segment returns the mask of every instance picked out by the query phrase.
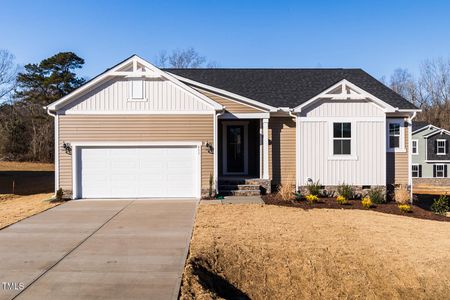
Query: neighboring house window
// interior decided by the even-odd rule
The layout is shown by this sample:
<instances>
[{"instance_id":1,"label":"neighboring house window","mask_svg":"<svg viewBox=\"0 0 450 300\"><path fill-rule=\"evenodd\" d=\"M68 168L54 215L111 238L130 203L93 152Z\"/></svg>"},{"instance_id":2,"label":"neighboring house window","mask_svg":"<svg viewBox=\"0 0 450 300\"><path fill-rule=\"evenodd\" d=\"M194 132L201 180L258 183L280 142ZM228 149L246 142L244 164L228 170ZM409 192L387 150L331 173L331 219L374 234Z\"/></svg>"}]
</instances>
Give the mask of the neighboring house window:
<instances>
[{"instance_id":1,"label":"neighboring house window","mask_svg":"<svg viewBox=\"0 0 450 300\"><path fill-rule=\"evenodd\" d=\"M447 165L439 164L437 164L433 166L433 177L438 178L442 178L447 177Z\"/></svg>"},{"instance_id":2,"label":"neighboring house window","mask_svg":"<svg viewBox=\"0 0 450 300\"><path fill-rule=\"evenodd\" d=\"M130 100L134 100L141 101L145 100L144 97L144 81L141 79L132 79L128 82L130 82Z\"/></svg>"},{"instance_id":3,"label":"neighboring house window","mask_svg":"<svg viewBox=\"0 0 450 300\"><path fill-rule=\"evenodd\" d=\"M436 142L437 150L437 154L440 155L445 155L446 153L446 140L444 140L438 139Z\"/></svg>"},{"instance_id":4,"label":"neighboring house window","mask_svg":"<svg viewBox=\"0 0 450 300\"><path fill-rule=\"evenodd\" d=\"M418 178L422 177L422 166L417 164L413 164L412 167L412 177L414 178Z\"/></svg>"},{"instance_id":5,"label":"neighboring house window","mask_svg":"<svg viewBox=\"0 0 450 300\"><path fill-rule=\"evenodd\" d=\"M418 153L418 140L412 140L412 154L417 155Z\"/></svg>"},{"instance_id":6,"label":"neighboring house window","mask_svg":"<svg viewBox=\"0 0 450 300\"><path fill-rule=\"evenodd\" d=\"M350 155L351 153L351 124L350 122L348 122L343 123L333 123L333 154L336 155Z\"/></svg>"}]
</instances>

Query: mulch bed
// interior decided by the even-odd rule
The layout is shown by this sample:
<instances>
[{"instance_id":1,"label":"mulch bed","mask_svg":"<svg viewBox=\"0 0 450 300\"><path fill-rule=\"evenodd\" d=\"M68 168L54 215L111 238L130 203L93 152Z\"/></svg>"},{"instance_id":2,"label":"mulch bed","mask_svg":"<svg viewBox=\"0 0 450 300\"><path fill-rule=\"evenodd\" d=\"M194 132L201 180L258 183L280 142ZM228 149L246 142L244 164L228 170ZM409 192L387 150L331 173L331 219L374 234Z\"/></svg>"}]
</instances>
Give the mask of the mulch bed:
<instances>
[{"instance_id":1,"label":"mulch bed","mask_svg":"<svg viewBox=\"0 0 450 300\"><path fill-rule=\"evenodd\" d=\"M368 210L363 207L360 200L349 200L347 204L343 205L336 202L336 198L319 198L319 203L310 204L304 199L297 201L298 200L286 201L281 199L275 194L269 194L262 197L265 204L292 207L296 207L307 210L310 209L324 208L331 209L353 209ZM390 214L399 215L417 218L450 222L450 218L445 216L435 214L416 205L412 205L412 212L408 213L402 213L395 202L389 202L384 204L378 204L369 210Z\"/></svg>"}]
</instances>

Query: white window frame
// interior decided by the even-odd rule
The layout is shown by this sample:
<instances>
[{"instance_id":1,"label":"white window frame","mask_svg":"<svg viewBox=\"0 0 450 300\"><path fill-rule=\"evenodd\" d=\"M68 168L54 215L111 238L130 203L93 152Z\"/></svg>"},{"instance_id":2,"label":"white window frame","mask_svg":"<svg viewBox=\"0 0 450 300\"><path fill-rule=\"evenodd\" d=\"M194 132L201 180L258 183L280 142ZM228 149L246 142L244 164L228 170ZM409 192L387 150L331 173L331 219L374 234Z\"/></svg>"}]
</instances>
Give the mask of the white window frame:
<instances>
[{"instance_id":1,"label":"white window frame","mask_svg":"<svg viewBox=\"0 0 450 300\"><path fill-rule=\"evenodd\" d=\"M419 144L417 139L413 139L411 145L411 151L412 155L417 155L419 154L419 150L418 146Z\"/></svg>"},{"instance_id":2,"label":"white window frame","mask_svg":"<svg viewBox=\"0 0 450 300\"><path fill-rule=\"evenodd\" d=\"M357 160L356 149L356 122L346 119L335 119L329 122L329 155L328 160ZM334 123L350 123L351 127L351 138L334 138ZM350 140L350 154L334 154L334 139L343 140Z\"/></svg>"},{"instance_id":3,"label":"white window frame","mask_svg":"<svg viewBox=\"0 0 450 300\"><path fill-rule=\"evenodd\" d=\"M448 142L444 139L437 139L436 142L436 151L437 155L444 155L448 154L446 152L446 142ZM441 154L439 151L440 147L441 149L442 147L439 146L439 142L443 142L443 152Z\"/></svg>"},{"instance_id":4,"label":"white window frame","mask_svg":"<svg viewBox=\"0 0 450 300\"><path fill-rule=\"evenodd\" d=\"M433 178L445 178L445 164L437 164L435 165L436 167L436 177ZM442 176L438 176L438 167L442 167Z\"/></svg>"},{"instance_id":5,"label":"white window frame","mask_svg":"<svg viewBox=\"0 0 450 300\"><path fill-rule=\"evenodd\" d=\"M387 123L386 130L386 137L387 151L390 152L404 152L406 151L405 146L405 138L404 134L405 134L404 124L405 120L403 119L388 119L386 123ZM393 124L399 124L399 147L390 147L390 125Z\"/></svg>"},{"instance_id":6,"label":"white window frame","mask_svg":"<svg viewBox=\"0 0 450 300\"><path fill-rule=\"evenodd\" d=\"M128 101L143 102L147 101L145 93L145 80L142 78L132 78L130 79L129 80L129 96ZM134 95L134 84L138 84L137 83L141 84L141 88L140 86L141 90L142 88L141 95Z\"/></svg>"},{"instance_id":7,"label":"white window frame","mask_svg":"<svg viewBox=\"0 0 450 300\"><path fill-rule=\"evenodd\" d=\"M420 165L418 164L412 164L411 166L411 170L412 178L420 178ZM417 176L414 176L414 172L416 172L417 172ZM415 167L417 167L417 170L415 171L414 168Z\"/></svg>"}]
</instances>

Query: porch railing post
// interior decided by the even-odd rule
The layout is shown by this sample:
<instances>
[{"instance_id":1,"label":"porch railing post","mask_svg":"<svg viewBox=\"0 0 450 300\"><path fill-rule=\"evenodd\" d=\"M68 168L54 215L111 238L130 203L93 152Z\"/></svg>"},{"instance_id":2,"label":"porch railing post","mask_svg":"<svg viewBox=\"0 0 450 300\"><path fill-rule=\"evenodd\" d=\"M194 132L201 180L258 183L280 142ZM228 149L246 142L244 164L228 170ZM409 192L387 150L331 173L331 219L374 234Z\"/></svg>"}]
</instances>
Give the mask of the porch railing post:
<instances>
[{"instance_id":1,"label":"porch railing post","mask_svg":"<svg viewBox=\"0 0 450 300\"><path fill-rule=\"evenodd\" d=\"M263 122L263 179L269 179L269 167L268 138L268 126L269 120L268 118L264 118L262 124Z\"/></svg>"}]
</instances>

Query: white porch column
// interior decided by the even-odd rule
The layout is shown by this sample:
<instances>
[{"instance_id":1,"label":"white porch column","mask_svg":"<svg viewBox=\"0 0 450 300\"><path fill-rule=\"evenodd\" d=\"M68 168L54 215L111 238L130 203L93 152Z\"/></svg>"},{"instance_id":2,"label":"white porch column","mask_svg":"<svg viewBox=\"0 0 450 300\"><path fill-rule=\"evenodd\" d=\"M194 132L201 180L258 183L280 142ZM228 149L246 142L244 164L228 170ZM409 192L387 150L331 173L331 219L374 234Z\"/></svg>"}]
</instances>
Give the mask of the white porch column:
<instances>
[{"instance_id":1,"label":"white porch column","mask_svg":"<svg viewBox=\"0 0 450 300\"><path fill-rule=\"evenodd\" d=\"M268 139L268 126L269 120L268 118L264 118L262 124L263 122L263 179L269 179L269 168Z\"/></svg>"}]
</instances>

